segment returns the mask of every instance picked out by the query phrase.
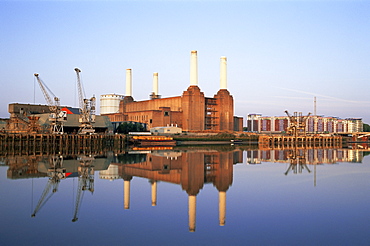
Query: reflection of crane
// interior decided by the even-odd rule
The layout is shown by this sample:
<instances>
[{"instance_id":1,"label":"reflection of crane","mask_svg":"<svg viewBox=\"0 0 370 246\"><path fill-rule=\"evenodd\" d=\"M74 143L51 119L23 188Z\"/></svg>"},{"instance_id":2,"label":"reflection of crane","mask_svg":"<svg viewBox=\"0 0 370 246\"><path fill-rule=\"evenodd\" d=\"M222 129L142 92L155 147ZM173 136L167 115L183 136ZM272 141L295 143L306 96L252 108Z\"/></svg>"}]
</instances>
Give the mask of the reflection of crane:
<instances>
[{"instance_id":1,"label":"reflection of crane","mask_svg":"<svg viewBox=\"0 0 370 246\"><path fill-rule=\"evenodd\" d=\"M290 165L285 173L286 176L288 174L290 170L292 170L294 174L301 173L303 169L308 169L306 170L310 173L311 172L309 168L307 167L306 162L306 157L304 151L303 154L300 154L300 151L295 147L292 151L291 149L288 158L290 161Z\"/></svg>"},{"instance_id":2,"label":"reflection of crane","mask_svg":"<svg viewBox=\"0 0 370 246\"><path fill-rule=\"evenodd\" d=\"M302 112L294 112L294 115L290 115L288 111L286 110L285 112L289 118L290 123L287 129L287 130L288 135L291 135L296 137L300 134L306 135L306 128L307 120L311 113L310 114L309 112L307 116L302 116Z\"/></svg>"},{"instance_id":3,"label":"reflection of crane","mask_svg":"<svg viewBox=\"0 0 370 246\"><path fill-rule=\"evenodd\" d=\"M79 173L78 183L78 187L76 199L74 215L72 221L73 222L74 222L78 220L77 216L82 202L84 191L89 190L92 194L94 190L94 171L92 163L94 159L93 157L89 157L83 156L78 158L80 161L80 165L78 169Z\"/></svg>"},{"instance_id":4,"label":"reflection of crane","mask_svg":"<svg viewBox=\"0 0 370 246\"><path fill-rule=\"evenodd\" d=\"M63 160L63 156L51 156L49 162L51 163L52 167L48 169L48 173L49 179L47 185L46 185L37 205L32 215L30 216L35 217L37 212L42 208L55 192L57 192L59 184L61 179L65 179L65 177L66 169L62 167ZM49 192L52 191L51 193Z\"/></svg>"},{"instance_id":5,"label":"reflection of crane","mask_svg":"<svg viewBox=\"0 0 370 246\"><path fill-rule=\"evenodd\" d=\"M55 133L59 134L63 134L63 121L66 121L66 113L65 111L61 111L60 106L60 99L53 94L52 92L41 79L40 80L39 74L35 73L34 75L36 78L44 96L50 109L51 113L49 117L49 121L51 122L52 128L52 132ZM54 101L50 97L49 93L52 94Z\"/></svg>"},{"instance_id":6,"label":"reflection of crane","mask_svg":"<svg viewBox=\"0 0 370 246\"><path fill-rule=\"evenodd\" d=\"M77 83L79 98L79 105L80 115L79 122L81 123L79 131L80 134L90 134L95 132L95 131L92 125L95 121L95 103L96 99L94 96L90 99L86 99L82 84L81 82L80 75L81 70L79 68L75 68L75 69L77 76Z\"/></svg>"}]
</instances>

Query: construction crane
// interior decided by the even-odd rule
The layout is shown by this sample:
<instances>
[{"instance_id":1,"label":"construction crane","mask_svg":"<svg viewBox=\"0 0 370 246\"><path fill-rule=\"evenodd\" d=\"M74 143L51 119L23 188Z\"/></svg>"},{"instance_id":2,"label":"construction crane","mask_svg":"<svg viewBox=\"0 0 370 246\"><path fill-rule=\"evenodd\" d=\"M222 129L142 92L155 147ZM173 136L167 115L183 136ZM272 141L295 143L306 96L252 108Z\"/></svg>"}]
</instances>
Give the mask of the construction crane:
<instances>
[{"instance_id":1,"label":"construction crane","mask_svg":"<svg viewBox=\"0 0 370 246\"><path fill-rule=\"evenodd\" d=\"M91 134L95 132L95 129L94 129L92 124L95 123L95 108L96 100L95 96L91 97L90 99L86 99L85 94L82 83L81 82L80 74L81 70L78 68L74 69L77 75L77 83L79 99L79 107L80 115L79 119L80 125L79 134Z\"/></svg>"},{"instance_id":2,"label":"construction crane","mask_svg":"<svg viewBox=\"0 0 370 246\"><path fill-rule=\"evenodd\" d=\"M36 78L43 94L44 96L48 106L51 113L49 117L49 121L51 122L51 132L55 134L63 134L64 130L63 129L63 122L67 120L67 115L66 111L62 111L60 107L60 99L53 94L53 93L47 86L39 76L39 74L35 73L34 75ZM49 93L53 96L53 101L49 94Z\"/></svg>"},{"instance_id":3,"label":"construction crane","mask_svg":"<svg viewBox=\"0 0 370 246\"><path fill-rule=\"evenodd\" d=\"M311 113L307 113L309 114L306 116L302 116L302 112L294 112L294 115L290 115L288 111L286 110L285 112L289 118L289 122L290 122L288 127L287 130L288 135L291 135L296 137L300 134L306 135L306 128L307 120Z\"/></svg>"},{"instance_id":4,"label":"construction crane","mask_svg":"<svg viewBox=\"0 0 370 246\"><path fill-rule=\"evenodd\" d=\"M92 194L94 190L94 171L92 163L95 158L86 156L77 157L80 162L80 166L78 168L79 175L78 180L78 188L76 198L75 208L73 217L72 222L76 222L78 219L78 213L83 199L84 191L89 190Z\"/></svg>"},{"instance_id":5,"label":"construction crane","mask_svg":"<svg viewBox=\"0 0 370 246\"><path fill-rule=\"evenodd\" d=\"M50 165L51 163L51 168L48 169L48 173L49 179L47 183L35 209L31 216L31 217L35 217L37 212L41 209L52 196L53 194L57 192L59 184L61 179L65 179L66 177L66 169L62 167L63 161L63 157L61 156L51 156L49 160Z\"/></svg>"}]
</instances>

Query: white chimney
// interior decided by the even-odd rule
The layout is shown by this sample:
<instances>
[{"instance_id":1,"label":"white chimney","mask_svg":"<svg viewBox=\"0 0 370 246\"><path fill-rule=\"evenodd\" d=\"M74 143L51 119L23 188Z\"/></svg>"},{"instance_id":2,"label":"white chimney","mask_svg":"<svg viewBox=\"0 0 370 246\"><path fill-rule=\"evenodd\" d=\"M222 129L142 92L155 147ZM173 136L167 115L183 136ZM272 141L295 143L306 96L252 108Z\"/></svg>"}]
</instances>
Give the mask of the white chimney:
<instances>
[{"instance_id":1,"label":"white chimney","mask_svg":"<svg viewBox=\"0 0 370 246\"><path fill-rule=\"evenodd\" d=\"M192 195L189 195L188 198L188 209L189 231L191 232L195 232L196 222L196 196Z\"/></svg>"},{"instance_id":2,"label":"white chimney","mask_svg":"<svg viewBox=\"0 0 370 246\"><path fill-rule=\"evenodd\" d=\"M132 96L132 73L131 69L126 69L126 95L124 96Z\"/></svg>"},{"instance_id":3,"label":"white chimney","mask_svg":"<svg viewBox=\"0 0 370 246\"><path fill-rule=\"evenodd\" d=\"M194 50L192 51L191 52L190 72L190 83L191 87L193 85L197 86L198 84L198 74L197 57L197 51Z\"/></svg>"},{"instance_id":4,"label":"white chimney","mask_svg":"<svg viewBox=\"0 0 370 246\"><path fill-rule=\"evenodd\" d=\"M224 226L225 225L226 211L226 192L224 191L220 191L219 194L219 224L220 226Z\"/></svg>"},{"instance_id":5,"label":"white chimney","mask_svg":"<svg viewBox=\"0 0 370 246\"><path fill-rule=\"evenodd\" d=\"M157 202L157 183L155 180L153 183L152 181L151 187L152 195L151 193L152 202L152 206L156 206Z\"/></svg>"},{"instance_id":6,"label":"white chimney","mask_svg":"<svg viewBox=\"0 0 370 246\"><path fill-rule=\"evenodd\" d=\"M124 209L129 209L130 205L130 181L128 180L124 180Z\"/></svg>"},{"instance_id":7,"label":"white chimney","mask_svg":"<svg viewBox=\"0 0 370 246\"><path fill-rule=\"evenodd\" d=\"M158 95L158 73L156 72L154 73L153 74L153 93L154 95Z\"/></svg>"},{"instance_id":8,"label":"white chimney","mask_svg":"<svg viewBox=\"0 0 370 246\"><path fill-rule=\"evenodd\" d=\"M220 89L227 89L227 58L223 56L223 57L220 58Z\"/></svg>"}]
</instances>

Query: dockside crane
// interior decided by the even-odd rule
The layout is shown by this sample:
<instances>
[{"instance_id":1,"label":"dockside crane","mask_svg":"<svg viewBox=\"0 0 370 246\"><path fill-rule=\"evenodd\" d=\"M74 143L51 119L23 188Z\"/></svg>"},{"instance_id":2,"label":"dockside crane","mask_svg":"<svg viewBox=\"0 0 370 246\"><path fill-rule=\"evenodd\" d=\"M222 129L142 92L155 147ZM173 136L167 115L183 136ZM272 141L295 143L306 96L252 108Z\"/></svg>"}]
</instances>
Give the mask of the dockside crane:
<instances>
[{"instance_id":1,"label":"dockside crane","mask_svg":"<svg viewBox=\"0 0 370 246\"><path fill-rule=\"evenodd\" d=\"M90 99L86 99L81 80L80 75L81 70L78 68L73 69L75 70L77 77L77 82L79 101L79 107L80 115L79 119L80 125L79 134L91 134L95 132L95 129L94 129L92 124L95 123L95 108L96 100L95 96L91 97Z\"/></svg>"},{"instance_id":2,"label":"dockside crane","mask_svg":"<svg viewBox=\"0 0 370 246\"><path fill-rule=\"evenodd\" d=\"M40 77L38 73L33 74L36 78L43 94L47 103L48 106L51 113L49 117L49 121L51 122L51 132L55 134L63 134L64 132L63 128L63 124L67 119L67 114L66 112L61 110L60 105L60 99L54 95L54 94L47 86ZM53 100L49 94L49 92L53 96Z\"/></svg>"},{"instance_id":3,"label":"dockside crane","mask_svg":"<svg viewBox=\"0 0 370 246\"><path fill-rule=\"evenodd\" d=\"M311 113L307 113L309 114L306 116L302 116L302 112L294 112L294 115L290 115L288 111L286 110L285 112L289 118L289 120L290 122L288 127L287 130L288 135L291 135L296 137L300 134L306 135L306 128L307 120Z\"/></svg>"},{"instance_id":4,"label":"dockside crane","mask_svg":"<svg viewBox=\"0 0 370 246\"><path fill-rule=\"evenodd\" d=\"M286 110L285 112L287 115L289 119L289 125L287 129L287 131L288 135L297 136L297 121L296 117L293 116L289 114L290 113Z\"/></svg>"}]
</instances>

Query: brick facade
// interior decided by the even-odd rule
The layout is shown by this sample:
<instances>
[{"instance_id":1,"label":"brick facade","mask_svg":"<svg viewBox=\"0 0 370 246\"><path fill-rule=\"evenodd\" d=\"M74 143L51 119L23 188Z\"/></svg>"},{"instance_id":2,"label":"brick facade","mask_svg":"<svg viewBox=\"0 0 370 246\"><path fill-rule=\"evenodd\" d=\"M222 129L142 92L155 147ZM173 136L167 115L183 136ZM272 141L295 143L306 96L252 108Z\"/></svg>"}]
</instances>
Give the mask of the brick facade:
<instances>
[{"instance_id":1,"label":"brick facade","mask_svg":"<svg viewBox=\"0 0 370 246\"><path fill-rule=\"evenodd\" d=\"M157 98L149 100L139 101L134 101L132 97L125 97L120 103L119 112L114 114L106 114L113 122L126 121L133 121L147 124L148 128L172 125L180 127L185 131L233 131L242 129L242 125L234 123L234 104L233 99L228 90L224 89L219 90L217 94L212 98L207 98L197 85L191 85L181 96L165 98ZM234 129L235 124L238 129Z\"/></svg>"}]
</instances>

